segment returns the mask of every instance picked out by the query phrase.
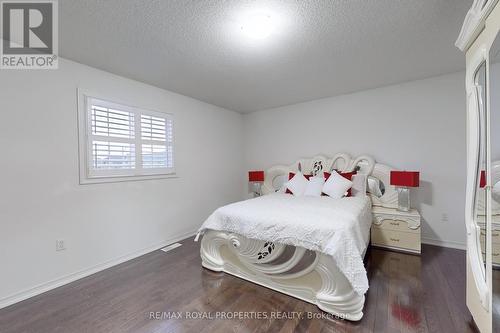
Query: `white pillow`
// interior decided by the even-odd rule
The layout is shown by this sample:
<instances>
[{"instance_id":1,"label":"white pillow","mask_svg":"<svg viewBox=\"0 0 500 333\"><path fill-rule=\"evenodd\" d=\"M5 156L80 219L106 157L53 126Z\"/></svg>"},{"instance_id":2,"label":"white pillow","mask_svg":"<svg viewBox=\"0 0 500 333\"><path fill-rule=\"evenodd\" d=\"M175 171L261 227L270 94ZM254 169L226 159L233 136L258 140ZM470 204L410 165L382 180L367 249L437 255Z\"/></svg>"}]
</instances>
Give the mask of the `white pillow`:
<instances>
[{"instance_id":1,"label":"white pillow","mask_svg":"<svg viewBox=\"0 0 500 333\"><path fill-rule=\"evenodd\" d=\"M322 192L333 198L342 198L351 187L352 187L353 183L349 180L340 175L333 169L330 176L323 186Z\"/></svg>"},{"instance_id":2,"label":"white pillow","mask_svg":"<svg viewBox=\"0 0 500 333\"><path fill-rule=\"evenodd\" d=\"M305 192L308 184L308 180L305 177L301 172L297 172L288 182L287 184L287 188L296 196L300 196L304 195Z\"/></svg>"},{"instance_id":3,"label":"white pillow","mask_svg":"<svg viewBox=\"0 0 500 333\"><path fill-rule=\"evenodd\" d=\"M325 182L324 178L320 176L314 176L316 177L311 177L308 182L305 192L304 191L304 196L308 196L319 197L321 196L323 187Z\"/></svg>"},{"instance_id":4,"label":"white pillow","mask_svg":"<svg viewBox=\"0 0 500 333\"><path fill-rule=\"evenodd\" d=\"M363 174L360 173L353 175L351 179L353 184L351 190L351 192L352 196L357 197L362 196L366 196L366 190L367 178L366 174Z\"/></svg>"}]
</instances>

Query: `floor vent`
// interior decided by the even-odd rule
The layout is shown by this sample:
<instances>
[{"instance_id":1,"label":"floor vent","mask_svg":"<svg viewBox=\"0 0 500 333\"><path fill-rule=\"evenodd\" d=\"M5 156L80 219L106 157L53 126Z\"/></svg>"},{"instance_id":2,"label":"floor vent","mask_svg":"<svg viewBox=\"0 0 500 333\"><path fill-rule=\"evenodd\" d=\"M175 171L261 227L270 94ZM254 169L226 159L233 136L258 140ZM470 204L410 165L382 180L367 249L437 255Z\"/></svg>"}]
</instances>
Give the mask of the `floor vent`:
<instances>
[{"instance_id":1,"label":"floor vent","mask_svg":"<svg viewBox=\"0 0 500 333\"><path fill-rule=\"evenodd\" d=\"M183 245L179 243L175 243L170 245L169 245L161 249L161 251L166 252L168 252L172 250L181 246Z\"/></svg>"}]
</instances>

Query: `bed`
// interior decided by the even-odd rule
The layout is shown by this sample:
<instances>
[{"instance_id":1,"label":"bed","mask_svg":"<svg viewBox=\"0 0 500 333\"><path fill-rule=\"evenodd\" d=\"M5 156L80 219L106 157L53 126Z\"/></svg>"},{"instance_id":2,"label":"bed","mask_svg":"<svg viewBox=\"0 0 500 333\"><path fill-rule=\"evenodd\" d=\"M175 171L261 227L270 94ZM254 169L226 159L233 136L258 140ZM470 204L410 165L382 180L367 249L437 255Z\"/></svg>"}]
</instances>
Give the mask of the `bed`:
<instances>
[{"instance_id":1,"label":"bed","mask_svg":"<svg viewBox=\"0 0 500 333\"><path fill-rule=\"evenodd\" d=\"M317 305L323 311L348 320L355 321L362 319L365 294L368 289L368 280L363 261L369 242L370 229L372 221L372 205L395 207L397 203L397 192L389 184L390 167L376 163L371 157L365 155L354 159L344 153L340 153L331 158L317 156L311 159L302 159L289 166L276 166L266 170L266 178L262 188L263 196L218 208L204 223L198 232L203 235L200 252L203 267L213 271L221 271ZM377 188L370 187L360 195L354 197L335 199L326 196L318 197L298 197L281 192L289 172L297 172L299 168L303 173L316 175L334 169L346 172L356 170L367 177L365 184L377 184Z\"/></svg>"}]
</instances>

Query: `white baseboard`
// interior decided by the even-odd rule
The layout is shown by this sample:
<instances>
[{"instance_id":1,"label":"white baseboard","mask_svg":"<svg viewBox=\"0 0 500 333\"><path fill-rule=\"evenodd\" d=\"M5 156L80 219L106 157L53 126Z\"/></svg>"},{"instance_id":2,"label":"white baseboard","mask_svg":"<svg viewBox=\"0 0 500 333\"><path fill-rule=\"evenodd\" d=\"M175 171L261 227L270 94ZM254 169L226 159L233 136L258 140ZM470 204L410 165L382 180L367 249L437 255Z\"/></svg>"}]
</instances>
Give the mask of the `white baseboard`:
<instances>
[{"instance_id":1,"label":"white baseboard","mask_svg":"<svg viewBox=\"0 0 500 333\"><path fill-rule=\"evenodd\" d=\"M197 231L191 231L171 238L140 250L91 267L41 284L36 286L19 292L1 299L0 300L0 309L14 304L56 288L75 281L93 274L111 267L122 263L159 249L173 243L195 235Z\"/></svg>"},{"instance_id":2,"label":"white baseboard","mask_svg":"<svg viewBox=\"0 0 500 333\"><path fill-rule=\"evenodd\" d=\"M466 250L466 244L458 242L450 241L445 241L437 239L422 237L422 243L427 244L444 247L458 249L462 250Z\"/></svg>"}]
</instances>

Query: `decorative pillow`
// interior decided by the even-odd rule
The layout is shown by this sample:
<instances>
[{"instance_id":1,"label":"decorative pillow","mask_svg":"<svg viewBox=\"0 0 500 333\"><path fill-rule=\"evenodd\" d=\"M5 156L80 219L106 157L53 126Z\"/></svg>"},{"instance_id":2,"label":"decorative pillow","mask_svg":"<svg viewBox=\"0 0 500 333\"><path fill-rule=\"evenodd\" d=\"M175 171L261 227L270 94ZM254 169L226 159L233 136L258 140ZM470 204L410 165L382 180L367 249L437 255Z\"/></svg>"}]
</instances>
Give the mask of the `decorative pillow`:
<instances>
[{"instance_id":1,"label":"decorative pillow","mask_svg":"<svg viewBox=\"0 0 500 333\"><path fill-rule=\"evenodd\" d=\"M288 180L291 180L295 175L295 173L291 172L290 171L288 178ZM308 181L312 175L311 175L304 175L304 176ZM290 194L292 194L292 192L287 188L285 193ZM287 185L287 183L284 184Z\"/></svg>"},{"instance_id":2,"label":"decorative pillow","mask_svg":"<svg viewBox=\"0 0 500 333\"><path fill-rule=\"evenodd\" d=\"M338 173L340 175L349 180L352 180L352 176L356 175L357 173L356 171L340 173L338 170L332 170ZM331 173L325 172L324 173L325 180L328 180L329 176L330 178Z\"/></svg>"},{"instance_id":3,"label":"decorative pillow","mask_svg":"<svg viewBox=\"0 0 500 333\"><path fill-rule=\"evenodd\" d=\"M324 184L322 192L329 196L333 198L342 198L346 193L353 185L352 181L349 180L338 173L334 169Z\"/></svg>"},{"instance_id":4,"label":"decorative pillow","mask_svg":"<svg viewBox=\"0 0 500 333\"><path fill-rule=\"evenodd\" d=\"M291 180L295 175L295 173L291 172L290 171L288 179ZM307 175L302 175L308 180L312 177L314 176L311 174Z\"/></svg>"},{"instance_id":5,"label":"decorative pillow","mask_svg":"<svg viewBox=\"0 0 500 333\"><path fill-rule=\"evenodd\" d=\"M287 186L288 190L294 195L296 196L300 196L304 195L305 192L309 182L305 176L301 174L303 173L298 172L288 181Z\"/></svg>"},{"instance_id":6,"label":"decorative pillow","mask_svg":"<svg viewBox=\"0 0 500 333\"><path fill-rule=\"evenodd\" d=\"M356 171L341 173L338 172L338 170L333 170L343 177L351 181L353 176L357 174L357 172ZM325 181L326 180L328 180L331 174L327 172L324 172ZM350 188L346 196L349 197L353 196L352 195L352 192Z\"/></svg>"},{"instance_id":7,"label":"decorative pillow","mask_svg":"<svg viewBox=\"0 0 500 333\"><path fill-rule=\"evenodd\" d=\"M316 176L314 177L310 177L305 191L303 196L308 196L319 197L321 196L323 187L325 183L324 177L320 177Z\"/></svg>"}]
</instances>

